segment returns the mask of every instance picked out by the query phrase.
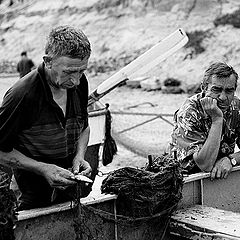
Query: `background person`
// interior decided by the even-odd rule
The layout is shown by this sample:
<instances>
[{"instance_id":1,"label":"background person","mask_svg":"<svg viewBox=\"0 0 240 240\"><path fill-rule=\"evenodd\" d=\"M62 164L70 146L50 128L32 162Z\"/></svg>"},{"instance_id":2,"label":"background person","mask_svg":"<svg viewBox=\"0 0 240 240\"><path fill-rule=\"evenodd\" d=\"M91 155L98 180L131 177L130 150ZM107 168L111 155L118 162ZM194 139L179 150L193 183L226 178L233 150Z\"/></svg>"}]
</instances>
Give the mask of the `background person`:
<instances>
[{"instance_id":1,"label":"background person","mask_svg":"<svg viewBox=\"0 0 240 240\"><path fill-rule=\"evenodd\" d=\"M181 162L184 169L189 173L193 173L201 171L211 172L211 178L226 178L230 172L233 166L240 163L240 152L234 153L235 145L240 146L240 101L235 95L237 85L238 75L233 68L225 63L219 62L211 64L205 72L202 83L202 92L188 98L185 102L175 114L175 126L173 130L172 137L171 150Z\"/></svg>"},{"instance_id":2,"label":"background person","mask_svg":"<svg viewBox=\"0 0 240 240\"><path fill-rule=\"evenodd\" d=\"M68 187L76 185L75 174L81 173L86 176L90 176L91 172L91 168L88 162L84 158L86 149L88 144L89 132L87 105L88 101L88 82L84 73L87 68L89 59L91 52L91 47L88 39L83 32L79 29L68 26L59 26L51 31L48 37L43 58L43 62L40 66L10 88L5 95L0 110L0 154L1 164L14 169L14 174L21 193L19 200L19 210L41 207L54 203L71 200L71 198L66 192Z\"/></svg>"},{"instance_id":3,"label":"background person","mask_svg":"<svg viewBox=\"0 0 240 240\"><path fill-rule=\"evenodd\" d=\"M24 50L21 54L21 59L17 64L17 70L19 73L20 78L24 76L28 73L31 72L31 71L34 67L35 66L32 60L27 57L27 52L25 51Z\"/></svg>"}]
</instances>

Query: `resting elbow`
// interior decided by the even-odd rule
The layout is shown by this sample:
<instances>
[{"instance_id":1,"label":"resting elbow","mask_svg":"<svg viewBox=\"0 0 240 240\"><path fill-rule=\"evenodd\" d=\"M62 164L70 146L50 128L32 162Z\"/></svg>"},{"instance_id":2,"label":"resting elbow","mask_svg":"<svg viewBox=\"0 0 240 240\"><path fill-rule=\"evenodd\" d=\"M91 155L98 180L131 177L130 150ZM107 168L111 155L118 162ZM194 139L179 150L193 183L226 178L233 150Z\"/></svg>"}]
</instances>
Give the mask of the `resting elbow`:
<instances>
[{"instance_id":1,"label":"resting elbow","mask_svg":"<svg viewBox=\"0 0 240 240\"><path fill-rule=\"evenodd\" d=\"M213 167L211 166L205 166L207 167L199 168L204 172L211 172L211 171Z\"/></svg>"},{"instance_id":2,"label":"resting elbow","mask_svg":"<svg viewBox=\"0 0 240 240\"><path fill-rule=\"evenodd\" d=\"M201 171L206 172L211 172L211 171L213 167L213 164L212 166L211 161L206 162L202 161L201 161L198 159L195 160L195 161L197 165L201 170Z\"/></svg>"}]
</instances>

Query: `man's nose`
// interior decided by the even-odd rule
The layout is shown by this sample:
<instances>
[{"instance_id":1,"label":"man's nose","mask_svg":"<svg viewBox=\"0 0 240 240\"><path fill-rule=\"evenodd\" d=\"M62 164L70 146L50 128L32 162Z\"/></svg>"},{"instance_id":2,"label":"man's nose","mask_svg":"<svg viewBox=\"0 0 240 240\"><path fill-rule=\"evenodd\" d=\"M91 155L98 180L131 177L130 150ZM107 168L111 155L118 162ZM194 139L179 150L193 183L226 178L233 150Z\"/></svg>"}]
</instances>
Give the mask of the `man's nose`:
<instances>
[{"instance_id":1,"label":"man's nose","mask_svg":"<svg viewBox=\"0 0 240 240\"><path fill-rule=\"evenodd\" d=\"M220 94L219 99L224 100L228 99L227 98L227 96L225 92L225 91L222 91Z\"/></svg>"},{"instance_id":2,"label":"man's nose","mask_svg":"<svg viewBox=\"0 0 240 240\"><path fill-rule=\"evenodd\" d=\"M74 85L78 85L80 81L81 75L83 74L79 73L76 73L71 76L71 80Z\"/></svg>"}]
</instances>

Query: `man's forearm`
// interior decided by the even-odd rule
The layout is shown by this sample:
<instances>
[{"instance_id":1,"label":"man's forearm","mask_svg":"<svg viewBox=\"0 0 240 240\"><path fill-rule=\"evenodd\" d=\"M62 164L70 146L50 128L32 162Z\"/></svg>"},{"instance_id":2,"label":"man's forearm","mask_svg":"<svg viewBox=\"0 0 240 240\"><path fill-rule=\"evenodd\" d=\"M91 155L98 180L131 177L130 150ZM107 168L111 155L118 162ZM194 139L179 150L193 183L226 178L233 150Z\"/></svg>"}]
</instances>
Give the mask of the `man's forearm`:
<instances>
[{"instance_id":1,"label":"man's forearm","mask_svg":"<svg viewBox=\"0 0 240 240\"><path fill-rule=\"evenodd\" d=\"M84 156L88 145L90 133L90 130L89 125L81 134L81 135L78 141L78 147L77 154L75 158L84 159Z\"/></svg>"},{"instance_id":2,"label":"man's forearm","mask_svg":"<svg viewBox=\"0 0 240 240\"><path fill-rule=\"evenodd\" d=\"M27 170L33 172L37 174L41 174L42 166L43 168L44 163L40 162L37 161L26 156L18 151L14 149L10 152L4 152L0 151L0 164L5 166L8 167L16 169L22 169Z\"/></svg>"},{"instance_id":3,"label":"man's forearm","mask_svg":"<svg viewBox=\"0 0 240 240\"><path fill-rule=\"evenodd\" d=\"M202 148L198 153L194 155L194 159L199 168L204 171L211 171L211 170L215 163L218 155L220 145L222 130L222 120L220 121L216 121L212 123L208 136Z\"/></svg>"}]
</instances>

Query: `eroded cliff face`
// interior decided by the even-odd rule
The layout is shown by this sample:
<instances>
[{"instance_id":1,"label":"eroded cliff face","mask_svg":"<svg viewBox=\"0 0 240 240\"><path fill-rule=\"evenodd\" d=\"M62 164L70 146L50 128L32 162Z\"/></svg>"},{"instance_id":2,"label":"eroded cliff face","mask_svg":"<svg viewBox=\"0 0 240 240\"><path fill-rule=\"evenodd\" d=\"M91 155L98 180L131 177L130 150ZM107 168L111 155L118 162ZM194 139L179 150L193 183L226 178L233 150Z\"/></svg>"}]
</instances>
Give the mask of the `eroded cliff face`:
<instances>
[{"instance_id":1,"label":"eroded cliff face","mask_svg":"<svg viewBox=\"0 0 240 240\"><path fill-rule=\"evenodd\" d=\"M225 61L240 70L239 44L240 36L240 29L232 24L216 24L216 20L239 9L240 4L238 0L126 0L113 1L109 0L90 0L86 1L62 0L25 0L23 4L17 1L10 7L8 6L9 0L4 0L0 6L0 62L12 60L13 64L19 59L20 52L24 50L28 51L28 55L38 64L42 61L46 36L53 26L68 24L82 28L91 41L92 47L92 54L89 67L89 74L99 74L103 72L115 72L172 32L179 28L183 28L191 37L191 47L183 48L151 71L148 75L158 75L162 80L168 77L174 77L188 83L197 83L205 69L211 62L220 60ZM200 52L196 52L196 46L200 47Z\"/></svg>"}]
</instances>

